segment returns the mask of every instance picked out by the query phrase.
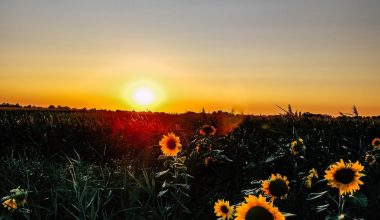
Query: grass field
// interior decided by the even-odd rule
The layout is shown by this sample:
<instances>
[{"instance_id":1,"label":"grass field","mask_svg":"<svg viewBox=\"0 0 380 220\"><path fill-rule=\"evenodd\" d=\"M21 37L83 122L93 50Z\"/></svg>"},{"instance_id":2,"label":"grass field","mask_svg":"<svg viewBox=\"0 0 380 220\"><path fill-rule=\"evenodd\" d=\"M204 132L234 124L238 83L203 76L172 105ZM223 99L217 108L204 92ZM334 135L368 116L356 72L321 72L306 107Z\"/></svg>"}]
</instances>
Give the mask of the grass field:
<instances>
[{"instance_id":1,"label":"grass field","mask_svg":"<svg viewBox=\"0 0 380 220\"><path fill-rule=\"evenodd\" d=\"M3 207L0 211L0 219L219 219L245 215L246 219L333 219L380 219L380 177L379 164L376 160L380 154L380 123L380 117L361 117L357 115L336 117L288 112L277 116L243 116L219 112L211 114L194 113L178 114L72 110L24 109L5 109L0 109L0 196Z\"/></svg>"}]
</instances>

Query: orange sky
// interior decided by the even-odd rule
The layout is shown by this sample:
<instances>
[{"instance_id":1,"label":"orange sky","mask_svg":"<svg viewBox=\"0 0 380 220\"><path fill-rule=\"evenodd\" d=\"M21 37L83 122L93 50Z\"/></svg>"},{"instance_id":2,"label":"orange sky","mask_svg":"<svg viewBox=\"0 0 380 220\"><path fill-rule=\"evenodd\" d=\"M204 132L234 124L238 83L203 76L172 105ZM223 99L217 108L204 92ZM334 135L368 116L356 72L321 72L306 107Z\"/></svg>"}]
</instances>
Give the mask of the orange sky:
<instances>
[{"instance_id":1,"label":"orange sky","mask_svg":"<svg viewBox=\"0 0 380 220\"><path fill-rule=\"evenodd\" d=\"M25 3L7 0L0 2L0 102L6 102L47 106L51 104L90 108L165 111L170 112L199 111L204 107L207 111L220 110L259 114L271 114L281 112L275 105L286 106L289 102L296 110L337 115L339 111L350 112L352 105L356 105L360 113L366 115L380 115L380 104L378 100L380 75L380 1L359 2L354 0L321 2L313 1L290 1L282 5L275 1L219 1L185 2L163 1L159 4L154 1L71 1L53 2L41 0ZM131 92L128 88L136 82L148 84L156 92L159 99L153 105L140 107L130 101Z\"/></svg>"}]
</instances>

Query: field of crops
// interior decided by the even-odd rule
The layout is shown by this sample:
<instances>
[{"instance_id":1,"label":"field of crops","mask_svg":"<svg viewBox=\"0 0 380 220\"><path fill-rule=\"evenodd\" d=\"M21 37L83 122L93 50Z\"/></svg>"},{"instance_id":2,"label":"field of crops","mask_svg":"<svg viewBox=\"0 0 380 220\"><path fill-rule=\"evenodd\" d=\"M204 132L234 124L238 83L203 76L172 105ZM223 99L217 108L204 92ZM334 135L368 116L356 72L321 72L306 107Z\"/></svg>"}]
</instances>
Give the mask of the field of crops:
<instances>
[{"instance_id":1,"label":"field of crops","mask_svg":"<svg viewBox=\"0 0 380 220\"><path fill-rule=\"evenodd\" d=\"M0 209L0 219L184 219L310 219L380 219L380 172L378 159L380 152L380 117L341 116L337 118L317 115L288 113L276 116L243 116L224 113L202 114L193 113L181 114L93 111L47 110L13 110L1 109L0 114L0 197L2 205Z\"/></svg>"}]
</instances>

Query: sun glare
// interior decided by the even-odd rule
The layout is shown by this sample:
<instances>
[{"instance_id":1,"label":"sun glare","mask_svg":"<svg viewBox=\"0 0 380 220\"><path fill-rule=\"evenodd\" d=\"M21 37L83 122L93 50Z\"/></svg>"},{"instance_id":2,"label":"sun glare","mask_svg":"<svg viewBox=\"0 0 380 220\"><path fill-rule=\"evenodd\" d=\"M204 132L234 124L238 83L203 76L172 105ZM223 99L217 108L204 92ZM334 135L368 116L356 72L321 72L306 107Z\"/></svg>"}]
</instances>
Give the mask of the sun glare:
<instances>
[{"instance_id":1,"label":"sun glare","mask_svg":"<svg viewBox=\"0 0 380 220\"><path fill-rule=\"evenodd\" d=\"M152 103L155 99L155 96L153 92L148 88L138 88L133 94L133 98L135 102L141 105L148 105Z\"/></svg>"},{"instance_id":2,"label":"sun glare","mask_svg":"<svg viewBox=\"0 0 380 220\"><path fill-rule=\"evenodd\" d=\"M165 97L164 92L161 86L157 82L149 80L134 80L129 83L124 87L122 92L122 96L127 105L130 110L157 110L157 107L163 102Z\"/></svg>"}]
</instances>

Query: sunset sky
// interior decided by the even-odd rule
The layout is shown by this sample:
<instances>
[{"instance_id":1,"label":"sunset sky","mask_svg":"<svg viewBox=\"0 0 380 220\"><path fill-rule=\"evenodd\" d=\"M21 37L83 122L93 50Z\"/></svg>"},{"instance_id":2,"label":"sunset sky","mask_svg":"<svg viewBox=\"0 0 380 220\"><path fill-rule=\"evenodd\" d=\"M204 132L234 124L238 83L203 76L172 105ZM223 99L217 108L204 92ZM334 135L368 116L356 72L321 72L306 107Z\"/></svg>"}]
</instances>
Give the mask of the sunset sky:
<instances>
[{"instance_id":1,"label":"sunset sky","mask_svg":"<svg viewBox=\"0 0 380 220\"><path fill-rule=\"evenodd\" d=\"M78 107L109 109L165 111L169 112L200 111L203 107L208 111L219 110L258 114L273 114L281 112L275 105L285 106L290 103L293 108L303 112L326 113L336 115L340 111L349 113L354 104L363 115L380 115L380 0L289 0L243 1L221 0L152 1L102 0L26 1L0 0L0 103L5 102L46 106L51 104ZM155 100L151 105L140 106L132 99L139 88L146 88L152 92Z\"/></svg>"}]
</instances>

